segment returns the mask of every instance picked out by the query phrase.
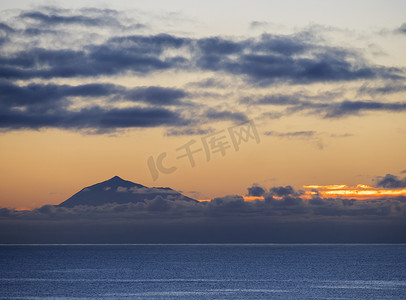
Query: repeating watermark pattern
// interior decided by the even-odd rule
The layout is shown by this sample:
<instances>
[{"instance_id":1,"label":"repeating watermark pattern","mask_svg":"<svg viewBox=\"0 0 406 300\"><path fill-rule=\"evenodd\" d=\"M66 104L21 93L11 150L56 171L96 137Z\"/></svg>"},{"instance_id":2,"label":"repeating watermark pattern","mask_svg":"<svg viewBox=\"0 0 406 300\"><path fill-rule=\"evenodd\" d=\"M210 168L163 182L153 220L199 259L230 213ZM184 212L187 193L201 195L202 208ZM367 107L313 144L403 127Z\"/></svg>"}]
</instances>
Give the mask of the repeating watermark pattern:
<instances>
[{"instance_id":1,"label":"repeating watermark pattern","mask_svg":"<svg viewBox=\"0 0 406 300\"><path fill-rule=\"evenodd\" d=\"M244 123L203 136L198 140L192 139L180 147L176 148L177 155L175 160L187 159L189 162L192 168L196 166L195 155L201 155L200 152L204 154L207 162L209 162L213 155L218 155L225 156L229 149L234 149L234 151L239 151L241 144L254 140L257 144L260 143L260 137L253 121L249 121ZM146 160L153 180L156 181L159 177L160 173L165 174L172 174L178 169L175 165L167 166L164 162L168 155L167 152L161 152L155 159L152 155Z\"/></svg>"}]
</instances>

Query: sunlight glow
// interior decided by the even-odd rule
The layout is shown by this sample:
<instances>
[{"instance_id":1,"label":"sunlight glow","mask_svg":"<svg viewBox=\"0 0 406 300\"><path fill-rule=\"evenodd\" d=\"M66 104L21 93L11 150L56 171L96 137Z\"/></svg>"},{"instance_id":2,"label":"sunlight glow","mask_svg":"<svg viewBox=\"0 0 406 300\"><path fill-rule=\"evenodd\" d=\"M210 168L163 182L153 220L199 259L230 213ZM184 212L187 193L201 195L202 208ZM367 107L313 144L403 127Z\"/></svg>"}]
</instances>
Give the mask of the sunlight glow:
<instances>
[{"instance_id":1,"label":"sunlight glow","mask_svg":"<svg viewBox=\"0 0 406 300\"><path fill-rule=\"evenodd\" d=\"M345 185L330 185L324 186L316 185L302 186L306 189L311 189L310 191L306 191L304 195L319 195L323 198L339 197L359 199L372 199L384 197L406 196L406 189L383 189L375 188L367 185L359 184L355 187L349 187Z\"/></svg>"}]
</instances>

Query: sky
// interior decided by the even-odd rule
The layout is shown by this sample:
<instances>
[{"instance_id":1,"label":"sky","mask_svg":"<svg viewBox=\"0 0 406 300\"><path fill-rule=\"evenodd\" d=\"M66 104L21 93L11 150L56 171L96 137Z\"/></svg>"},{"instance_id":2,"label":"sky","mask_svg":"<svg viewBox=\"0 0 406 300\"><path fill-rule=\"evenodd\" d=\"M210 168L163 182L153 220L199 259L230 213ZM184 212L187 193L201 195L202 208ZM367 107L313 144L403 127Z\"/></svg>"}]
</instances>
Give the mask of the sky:
<instances>
[{"instance_id":1,"label":"sky","mask_svg":"<svg viewBox=\"0 0 406 300\"><path fill-rule=\"evenodd\" d=\"M61 203L82 188L117 176L147 186L171 187L190 197L217 205L215 199L236 199L251 208L258 200L273 206L271 198L286 204L284 197L302 199L292 203L309 205L311 200L335 199L340 208L353 198L374 210L382 204L397 218L405 217L406 175L406 53L406 2L400 1L121 1L111 2L95 1L3 1L0 6L0 207L4 208L3 215L14 215L23 210L33 210ZM275 195L280 187L291 192ZM319 214L314 209L306 209L306 214Z\"/></svg>"}]
</instances>

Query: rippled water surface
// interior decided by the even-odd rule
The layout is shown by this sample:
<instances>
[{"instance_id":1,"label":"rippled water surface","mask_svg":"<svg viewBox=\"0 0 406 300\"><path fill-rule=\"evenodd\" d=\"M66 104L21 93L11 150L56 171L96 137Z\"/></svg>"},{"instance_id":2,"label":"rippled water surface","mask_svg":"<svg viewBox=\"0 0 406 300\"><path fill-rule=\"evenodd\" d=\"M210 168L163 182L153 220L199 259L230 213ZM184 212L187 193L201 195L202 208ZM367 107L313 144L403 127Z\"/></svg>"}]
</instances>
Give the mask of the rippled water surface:
<instances>
[{"instance_id":1,"label":"rippled water surface","mask_svg":"<svg viewBox=\"0 0 406 300\"><path fill-rule=\"evenodd\" d=\"M0 299L406 299L406 245L68 245L36 245L12 246L0 246Z\"/></svg>"}]
</instances>

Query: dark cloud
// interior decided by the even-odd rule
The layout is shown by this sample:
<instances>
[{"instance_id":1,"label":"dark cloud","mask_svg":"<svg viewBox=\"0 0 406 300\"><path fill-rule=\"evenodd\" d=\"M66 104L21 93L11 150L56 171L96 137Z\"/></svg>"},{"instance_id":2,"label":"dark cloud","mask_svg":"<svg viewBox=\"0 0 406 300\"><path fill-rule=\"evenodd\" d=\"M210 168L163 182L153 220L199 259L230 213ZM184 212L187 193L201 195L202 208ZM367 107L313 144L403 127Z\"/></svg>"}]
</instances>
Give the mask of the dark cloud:
<instances>
[{"instance_id":1,"label":"dark cloud","mask_svg":"<svg viewBox=\"0 0 406 300\"><path fill-rule=\"evenodd\" d=\"M162 105L173 105L180 104L179 100L186 97L187 93L180 89L169 88L155 87L145 87L143 88L137 88L127 92L126 97L131 100L140 101L144 101L151 104Z\"/></svg>"},{"instance_id":2,"label":"dark cloud","mask_svg":"<svg viewBox=\"0 0 406 300\"><path fill-rule=\"evenodd\" d=\"M0 128L9 129L31 128L36 129L50 127L73 129L93 128L101 133L119 128L138 127L171 126L182 126L191 125L191 121L184 119L180 108L175 111L162 108L162 106L186 106L190 108L194 104L184 101L188 93L180 89L154 86L129 88L113 84L97 83L85 84L76 86L51 84L30 84L21 86L3 79L0 83L0 113L1 117ZM246 116L239 112L207 110L201 117L205 119L216 120L228 120L239 122L247 120ZM202 134L213 131L209 128L189 127L184 129L172 128L167 130L168 135ZM69 106L79 101L85 103L90 98L96 98L110 104L104 107L87 105L87 107L79 110L70 110ZM150 106L142 108L138 107L120 109L110 106L121 101L142 102ZM199 119L195 118L195 126L199 125Z\"/></svg>"},{"instance_id":3,"label":"dark cloud","mask_svg":"<svg viewBox=\"0 0 406 300\"><path fill-rule=\"evenodd\" d=\"M317 197L313 197L313 198L309 200L309 204L312 205L326 205L326 201L325 201L321 198Z\"/></svg>"},{"instance_id":4,"label":"dark cloud","mask_svg":"<svg viewBox=\"0 0 406 300\"><path fill-rule=\"evenodd\" d=\"M317 133L314 131L305 131L287 132L283 133L272 131L268 131L263 134L270 136L285 137L312 137Z\"/></svg>"},{"instance_id":5,"label":"dark cloud","mask_svg":"<svg viewBox=\"0 0 406 300\"><path fill-rule=\"evenodd\" d=\"M281 107L286 107L285 111L271 113L270 117L277 117L277 118L299 112L306 112L320 116L324 118L341 118L353 115L359 115L365 112L374 111L397 112L402 112L406 110L406 102L391 102L371 100L360 101L340 100L336 99L344 95L342 91L333 91L321 92L315 95L311 95L304 91L287 94L273 94L262 97L243 98L240 102L251 105L265 105ZM359 94L371 93L371 94L391 92L399 92L405 90L404 85L390 85L380 88L370 88L366 86L361 87L358 91ZM266 117L270 113L264 113Z\"/></svg>"},{"instance_id":6,"label":"dark cloud","mask_svg":"<svg viewBox=\"0 0 406 300\"><path fill-rule=\"evenodd\" d=\"M101 131L120 128L143 127L170 126L184 126L189 124L189 121L182 118L179 113L160 108L133 108L111 109L104 109L100 107L92 107L74 111L59 110L54 112L43 113L20 111L0 111L0 128L11 129L19 129L24 128L35 129L52 127L66 129L90 129L95 128Z\"/></svg>"},{"instance_id":7,"label":"dark cloud","mask_svg":"<svg viewBox=\"0 0 406 300\"><path fill-rule=\"evenodd\" d=\"M302 103L302 101L298 99L297 95L273 95L262 98L255 102L256 104L273 105L281 105L285 106L290 105L297 105Z\"/></svg>"},{"instance_id":8,"label":"dark cloud","mask_svg":"<svg viewBox=\"0 0 406 300\"><path fill-rule=\"evenodd\" d=\"M32 84L25 86L19 86L6 81L0 81L0 88L1 92L0 97L0 109L4 109L23 108L33 110L37 110L39 109L46 110L60 106L59 101L65 97L69 96L71 92L66 86Z\"/></svg>"},{"instance_id":9,"label":"dark cloud","mask_svg":"<svg viewBox=\"0 0 406 300\"><path fill-rule=\"evenodd\" d=\"M258 21L252 21L250 24L250 29L255 29L267 26L268 25L270 24L268 22Z\"/></svg>"},{"instance_id":10,"label":"dark cloud","mask_svg":"<svg viewBox=\"0 0 406 300\"><path fill-rule=\"evenodd\" d=\"M122 50L125 52L129 52L129 51L140 54L148 53L151 54L162 54L165 50L172 49L180 49L183 47L190 46L191 40L187 38L177 37L173 35L167 34L159 34L157 35L151 35L147 36L141 35L134 35L114 37L110 39L104 44L100 46L92 46L92 48L95 52L105 50L107 48L115 50Z\"/></svg>"},{"instance_id":11,"label":"dark cloud","mask_svg":"<svg viewBox=\"0 0 406 300\"><path fill-rule=\"evenodd\" d=\"M248 188L248 196L257 196L255 197L263 196L265 192L265 189L257 185L253 185L253 186Z\"/></svg>"},{"instance_id":12,"label":"dark cloud","mask_svg":"<svg viewBox=\"0 0 406 300\"><path fill-rule=\"evenodd\" d=\"M290 207L288 208L294 207L297 209L299 206L299 211L302 211L303 207L303 201L300 197L301 193L300 191L295 191L293 187L289 186L281 186L277 187L272 187L269 191L269 193L264 194L265 203L266 203L272 206L281 207Z\"/></svg>"},{"instance_id":13,"label":"dark cloud","mask_svg":"<svg viewBox=\"0 0 406 300\"><path fill-rule=\"evenodd\" d=\"M261 187L255 185L247 189L250 195L263 195L265 200L245 201L243 197L236 195L215 198L208 202L184 201L183 199L158 196L140 202L124 203L108 203L98 206L77 205L72 207L46 205L37 209L21 211L5 208L0 208L0 243L90 243L94 242L103 243L126 242L143 243L194 243L257 242L261 243L272 242L288 242L292 243L309 242L405 242L404 230L406 229L406 196L368 200L363 200L332 198L321 198L317 195L307 200L301 199L301 193L290 186L281 186L273 187L267 192Z\"/></svg>"},{"instance_id":14,"label":"dark cloud","mask_svg":"<svg viewBox=\"0 0 406 300\"><path fill-rule=\"evenodd\" d=\"M160 57L164 50L169 49L176 49L182 47L186 40L168 35L163 34L154 36L129 36L110 39L101 45L90 45L82 50L33 48L29 50L22 51L18 51L6 56L4 55L0 56L1 67L0 68L0 77L8 79L50 78L59 77L77 77L88 76L95 77L103 75L114 75L129 71L134 73L145 74L155 71L170 69L175 69L184 65L188 60L182 56L168 57L166 58Z\"/></svg>"},{"instance_id":15,"label":"dark cloud","mask_svg":"<svg viewBox=\"0 0 406 300\"><path fill-rule=\"evenodd\" d=\"M243 197L239 195L230 195L228 196L215 198L210 201L208 205L208 214L216 216L220 215L236 213L239 213L247 209L247 207L246 202L245 202Z\"/></svg>"},{"instance_id":16,"label":"dark cloud","mask_svg":"<svg viewBox=\"0 0 406 300\"><path fill-rule=\"evenodd\" d=\"M406 23L403 23L397 30L397 32L404 34L406 34Z\"/></svg>"},{"instance_id":17,"label":"dark cloud","mask_svg":"<svg viewBox=\"0 0 406 300\"><path fill-rule=\"evenodd\" d=\"M251 44L252 49L261 53L268 53L279 54L285 56L289 56L302 54L314 48L314 46L307 41L299 34L289 35L283 36L281 35L263 34L259 40Z\"/></svg>"},{"instance_id":18,"label":"dark cloud","mask_svg":"<svg viewBox=\"0 0 406 300\"><path fill-rule=\"evenodd\" d=\"M379 102L371 101L344 101L337 104L333 104L323 110L325 111L324 118L338 118L349 115L356 115L364 111L376 111L397 112L401 112L406 110L406 103L402 102L392 103Z\"/></svg>"},{"instance_id":19,"label":"dark cloud","mask_svg":"<svg viewBox=\"0 0 406 300\"><path fill-rule=\"evenodd\" d=\"M376 185L377 187L390 188L388 189L395 188L406 188L406 177L402 179L397 177L397 176L391 174L387 174L383 177L377 177L377 181Z\"/></svg>"},{"instance_id":20,"label":"dark cloud","mask_svg":"<svg viewBox=\"0 0 406 300\"><path fill-rule=\"evenodd\" d=\"M31 10L21 11L11 23L18 29L14 31L15 35L12 37L19 39L18 35L23 35L26 45L24 48L29 48L44 41L47 48L53 48L54 45L63 43L66 48L76 47L75 48L81 47L90 40L97 44L102 41L114 31L127 32L141 31L147 29L147 25L137 22L137 19L132 18L126 13L109 9L86 8L71 10L73 9L63 9L55 7L40 7L35 10ZM62 38L72 43L70 44L62 42Z\"/></svg>"},{"instance_id":21,"label":"dark cloud","mask_svg":"<svg viewBox=\"0 0 406 300\"><path fill-rule=\"evenodd\" d=\"M168 69L175 69L185 66L188 60L182 55L164 58L160 56L164 50L171 49L178 49L188 42L185 39L163 34L152 36L129 36L109 39L105 44L98 46L90 46L87 54L83 62L86 66L91 68L94 74L87 74L83 71L79 72L86 76L95 76L104 74L109 75L121 73L125 71L129 71L141 74L147 74L154 71L160 71Z\"/></svg>"},{"instance_id":22,"label":"dark cloud","mask_svg":"<svg viewBox=\"0 0 406 300\"><path fill-rule=\"evenodd\" d=\"M177 105L183 104L180 100L186 96L184 90L159 87L147 87L131 88L110 84L86 84L77 86L48 84L29 84L25 86L21 86L5 81L0 81L0 116L0 127L8 129L29 128L37 129L44 127L71 128L92 128L107 129L134 127L151 127L163 125L172 126L188 125L189 121L184 120L178 112L155 107L139 108L140 107L122 109L112 108L93 107L72 111L68 107L72 102L72 97L79 97L85 100L90 97L96 97L114 102L127 100L146 103L154 106Z\"/></svg>"},{"instance_id":23,"label":"dark cloud","mask_svg":"<svg viewBox=\"0 0 406 300\"><path fill-rule=\"evenodd\" d=\"M343 95L343 91L335 91L319 92L315 95L311 95L306 91L302 91L289 94L274 94L268 95L255 100L256 96L251 99L246 98L241 101L244 103L258 105L264 105L287 106L294 106L302 104L308 104L312 103L316 101L321 102L319 101L330 103L335 99Z\"/></svg>"},{"instance_id":24,"label":"dark cloud","mask_svg":"<svg viewBox=\"0 0 406 300\"><path fill-rule=\"evenodd\" d=\"M305 213L304 212L303 200L301 198L292 196L285 196L281 198L283 199L278 199L272 196L265 196L265 203L270 205L274 207L293 208L298 209L297 212Z\"/></svg>"},{"instance_id":25,"label":"dark cloud","mask_svg":"<svg viewBox=\"0 0 406 300\"><path fill-rule=\"evenodd\" d=\"M76 10L62 9L55 7L41 7L33 11L23 11L18 15L19 21L32 23L34 22L43 27L67 26L76 25L84 27L116 27L124 29L128 26L124 26L125 17L118 11L110 9L84 8ZM146 25L136 23L134 27L136 28L140 28Z\"/></svg>"},{"instance_id":26,"label":"dark cloud","mask_svg":"<svg viewBox=\"0 0 406 300\"><path fill-rule=\"evenodd\" d=\"M205 38L198 40L197 39L197 43L198 49L204 54L202 55L207 56L226 55L240 53L243 49L243 44L241 43L235 42L228 40L223 39L219 37L214 37L212 38Z\"/></svg>"},{"instance_id":27,"label":"dark cloud","mask_svg":"<svg viewBox=\"0 0 406 300\"><path fill-rule=\"evenodd\" d=\"M15 31L16 30L5 23L1 22L0 23L0 31L7 32L5 33L10 33Z\"/></svg>"},{"instance_id":28,"label":"dark cloud","mask_svg":"<svg viewBox=\"0 0 406 300\"><path fill-rule=\"evenodd\" d=\"M343 138L350 137L354 136L354 134L346 133L342 133L344 134L330 134L329 137L334 138Z\"/></svg>"},{"instance_id":29,"label":"dark cloud","mask_svg":"<svg viewBox=\"0 0 406 300\"><path fill-rule=\"evenodd\" d=\"M245 201L243 197L238 195L233 195L215 198L208 202L199 202L159 197L141 202L133 203L109 203L98 206L87 206L79 205L70 207L47 205L31 211L18 211L6 208L0 209L0 219L40 220L54 217L62 220L79 219L84 217L91 221L102 217L127 219L132 218L150 219L171 218L195 218L228 216L232 218L259 218L267 216L286 216L285 221L292 220L300 217L319 216L359 216L360 220L376 216L385 216L389 218L402 217L406 215L406 197L385 198L372 200L363 200L332 198L322 198L316 196L308 200L303 200L300 196L300 192L296 191L290 186L274 187L263 194L265 200ZM158 211L162 213L157 215L150 213Z\"/></svg>"},{"instance_id":30,"label":"dark cloud","mask_svg":"<svg viewBox=\"0 0 406 300\"><path fill-rule=\"evenodd\" d=\"M169 34L140 34L134 30L135 20L126 19L122 13L112 10L87 9L71 10L55 8L42 8L34 10L17 12L17 17L0 23L0 47L8 47L0 55L1 101L0 106L1 128L39 128L46 127L111 129L115 123L117 128L160 125L177 126L190 123L182 118L181 107L175 111L161 108L158 115L158 106L192 105L184 100L191 95L182 89L155 86L128 88L117 85L96 83L76 86L32 83L32 79L45 79L72 78L79 80L84 77L98 78L102 76L111 76L132 74L144 76L159 72L179 70L192 72L209 71L238 77L253 85L288 84L403 78L404 70L373 65L356 49L332 47L307 32L300 32L288 35L264 34L257 38L236 39L217 36L206 38L190 38ZM351 115L358 115L368 111L404 111L406 107L404 102L389 103L376 101L330 101L342 96L342 92L329 92L311 95L305 92L268 95L259 99L247 100L245 104L287 106L284 112L264 112L268 117L275 118L299 112L305 112L327 118L339 118ZM121 110L93 107L74 112L67 109L75 97L100 97L114 105L116 101L142 102L147 105L149 121L137 114L138 108ZM248 120L245 113L228 109L204 108L197 112L196 129L205 121L228 120L238 123ZM220 88L228 86L215 74L213 78L197 83L202 88ZM82 36L81 32L88 27L104 26L107 33L100 33L101 38L94 39L87 35ZM173 135L187 133L176 128L166 132ZM71 40L76 32L78 42ZM42 33L53 32L44 38ZM190 134L203 131L195 129Z\"/></svg>"},{"instance_id":31,"label":"dark cloud","mask_svg":"<svg viewBox=\"0 0 406 300\"><path fill-rule=\"evenodd\" d=\"M251 83L258 85L268 85L276 82L297 83L329 82L381 78L388 79L404 77L401 69L381 67L370 64L355 50L326 46L306 31L290 35L282 35L264 34L258 38L234 40L217 36L208 38L194 39L165 34L151 35L136 35L126 34L102 40L98 43L93 43L88 39L82 39L75 47L60 40L58 34L52 35L46 45L41 47L36 43L28 41L23 50L15 50L0 57L1 64L0 77L14 79L96 76L119 74L129 72L144 75L152 72L176 69L189 70L201 69L228 73L235 76L241 76ZM85 9L76 11L52 9L47 10L25 11L20 14L20 19L26 22L24 31L27 35L32 34L34 38L41 32L50 28L54 31L63 30L58 25L79 25L83 27L104 26L111 28L122 26L119 12L108 10L93 10ZM57 39L64 46L52 49L53 39ZM4 22L0 29L9 31L14 27ZM163 55L169 51L172 55Z\"/></svg>"},{"instance_id":32,"label":"dark cloud","mask_svg":"<svg viewBox=\"0 0 406 300\"><path fill-rule=\"evenodd\" d=\"M279 119L286 115L286 114L282 112L278 112L273 111L269 112L266 112L262 114L262 116L268 119Z\"/></svg>"},{"instance_id":33,"label":"dark cloud","mask_svg":"<svg viewBox=\"0 0 406 300\"><path fill-rule=\"evenodd\" d=\"M368 101L347 101L333 102L329 103L315 102L302 102L299 104L288 107L284 113L284 115L288 115L299 112L306 112L313 115L317 115L323 118L342 118L354 115L360 115L366 112L402 112L406 110L406 102L390 102Z\"/></svg>"},{"instance_id":34,"label":"dark cloud","mask_svg":"<svg viewBox=\"0 0 406 300\"><path fill-rule=\"evenodd\" d=\"M390 94L395 93L402 92L406 91L406 85L405 85L401 83L391 83L382 86L372 87L368 85L363 85L363 86L359 88L358 93L361 94L375 95L378 94Z\"/></svg>"},{"instance_id":35,"label":"dark cloud","mask_svg":"<svg viewBox=\"0 0 406 300\"><path fill-rule=\"evenodd\" d=\"M181 104L180 99L186 97L187 93L180 89L153 86L147 87L127 88L122 86L102 83L87 84L75 86L67 85L43 84L29 84L25 86L20 86L7 81L0 81L0 89L2 93L0 96L0 107L26 107L39 106L49 104L57 105L58 101L65 100L70 97L90 97L111 98L115 101L120 100L128 100L138 102L144 102L153 105L177 105Z\"/></svg>"},{"instance_id":36,"label":"dark cloud","mask_svg":"<svg viewBox=\"0 0 406 300\"><path fill-rule=\"evenodd\" d=\"M342 202L344 206L350 206L355 205L353 204L357 201L353 199L342 199Z\"/></svg>"},{"instance_id":37,"label":"dark cloud","mask_svg":"<svg viewBox=\"0 0 406 300\"><path fill-rule=\"evenodd\" d=\"M106 24L106 20L84 16L79 15L73 16L65 16L53 14L46 14L38 11L36 12L30 12L24 13L19 16L22 18L26 18L41 22L42 23L49 26L62 25L78 24L86 26L100 26Z\"/></svg>"},{"instance_id":38,"label":"dark cloud","mask_svg":"<svg viewBox=\"0 0 406 300\"><path fill-rule=\"evenodd\" d=\"M388 78L400 78L402 73L401 69L379 67L370 65L355 51L319 45L315 40L308 40L299 34L286 36L264 34L257 40L246 40L239 43L244 47L244 51L240 52L231 54L210 52L197 57L197 65L202 69L214 71L221 71L245 76L250 82L261 85L267 85L277 82L304 83L323 82L348 81L363 79Z\"/></svg>"},{"instance_id":39,"label":"dark cloud","mask_svg":"<svg viewBox=\"0 0 406 300\"><path fill-rule=\"evenodd\" d=\"M37 36L38 37L46 35L57 34L58 34L58 32L57 30L47 29L38 28L30 27L32 28L28 28L24 29L23 34L27 37L33 37Z\"/></svg>"},{"instance_id":40,"label":"dark cloud","mask_svg":"<svg viewBox=\"0 0 406 300\"><path fill-rule=\"evenodd\" d=\"M219 120L229 120L238 123L244 122L248 120L247 116L243 113L239 112L234 112L226 110L222 110L208 109L205 114L206 117L210 119Z\"/></svg>"},{"instance_id":41,"label":"dark cloud","mask_svg":"<svg viewBox=\"0 0 406 300\"><path fill-rule=\"evenodd\" d=\"M174 136L193 135L206 135L215 131L211 128L204 128L188 127L186 128L173 128L167 129L165 134L168 136Z\"/></svg>"},{"instance_id":42,"label":"dark cloud","mask_svg":"<svg viewBox=\"0 0 406 300\"><path fill-rule=\"evenodd\" d=\"M288 195L296 196L298 195L292 186L288 186L282 187L284 186L280 186L276 187L272 187L269 191L271 196L275 196L279 197L290 196Z\"/></svg>"},{"instance_id":43,"label":"dark cloud","mask_svg":"<svg viewBox=\"0 0 406 300\"><path fill-rule=\"evenodd\" d=\"M204 88L217 88L224 89L228 87L228 83L227 85L223 80L216 78L210 78L196 82L192 82L187 85L189 85L193 87Z\"/></svg>"},{"instance_id":44,"label":"dark cloud","mask_svg":"<svg viewBox=\"0 0 406 300\"><path fill-rule=\"evenodd\" d=\"M323 199L316 197L303 201L292 187L273 187L270 193L265 193L265 201L245 201L240 195L216 198L209 202L198 203L190 201L170 200L159 197L139 203L107 204L100 206L76 206L71 208L48 205L31 211L20 211L4 208L0 209L0 243L71 243L75 242L92 243L133 242L174 243L257 242L261 243L272 242L405 242L404 230L406 229L406 201L403 197L360 201L352 199Z\"/></svg>"}]
</instances>

